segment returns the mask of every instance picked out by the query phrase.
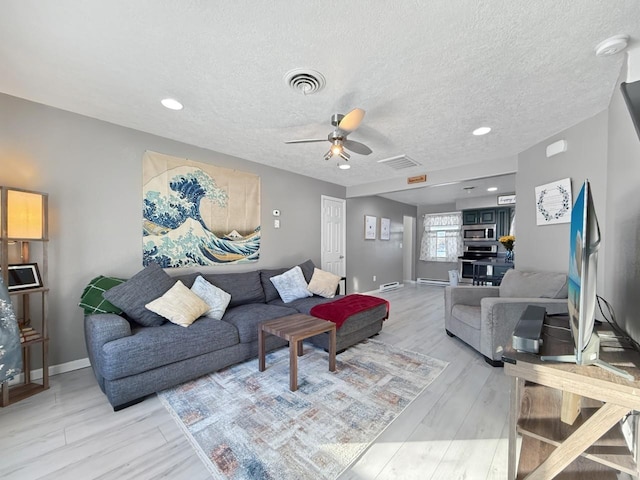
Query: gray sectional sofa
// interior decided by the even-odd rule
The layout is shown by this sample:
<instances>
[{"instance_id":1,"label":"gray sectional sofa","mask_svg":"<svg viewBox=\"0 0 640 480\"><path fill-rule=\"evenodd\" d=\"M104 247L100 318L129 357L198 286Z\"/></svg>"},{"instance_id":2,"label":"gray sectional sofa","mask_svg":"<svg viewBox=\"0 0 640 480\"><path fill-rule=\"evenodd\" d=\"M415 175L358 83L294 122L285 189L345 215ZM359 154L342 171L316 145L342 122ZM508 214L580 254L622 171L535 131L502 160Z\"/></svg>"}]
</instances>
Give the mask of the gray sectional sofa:
<instances>
[{"instance_id":1,"label":"gray sectional sofa","mask_svg":"<svg viewBox=\"0 0 640 480\"><path fill-rule=\"evenodd\" d=\"M99 385L116 411L138 402L148 395L257 356L258 350L258 326L261 322L297 313L308 314L313 306L340 298L325 298L316 295L284 303L270 280L272 276L286 272L287 268L238 273L216 274L201 274L207 281L231 294L231 300L221 320L205 317L200 318L187 328L168 322L155 326L143 326L127 318L125 314L101 313L85 315L85 336L89 358ZM379 332L388 309L382 305L351 316L337 332L337 350L340 351ZM266 349L272 350L286 345L286 341L275 336L266 336ZM199 273L192 274L172 277L171 283L180 280L189 288ZM307 282L311 279L314 269L313 262L308 261L300 265ZM323 334L309 339L315 345L327 349L327 335ZM153 275L143 276L148 267L135 277L143 285L145 278L154 279ZM163 276L162 268L156 267Z\"/></svg>"}]
</instances>

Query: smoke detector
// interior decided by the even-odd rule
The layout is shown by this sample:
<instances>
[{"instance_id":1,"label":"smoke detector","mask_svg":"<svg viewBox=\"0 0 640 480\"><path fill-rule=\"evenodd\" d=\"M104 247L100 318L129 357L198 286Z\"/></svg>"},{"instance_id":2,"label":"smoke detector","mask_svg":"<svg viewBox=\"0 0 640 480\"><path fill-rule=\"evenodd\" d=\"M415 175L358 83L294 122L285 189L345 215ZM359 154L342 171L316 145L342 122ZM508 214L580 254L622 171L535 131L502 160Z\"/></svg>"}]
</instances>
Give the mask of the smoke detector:
<instances>
[{"instance_id":1,"label":"smoke detector","mask_svg":"<svg viewBox=\"0 0 640 480\"><path fill-rule=\"evenodd\" d=\"M321 90L325 85L326 81L324 77L321 73L314 70L298 68L299 69L294 69L286 73L284 77L285 82L295 91L303 94L304 95L308 95L316 93Z\"/></svg>"},{"instance_id":2,"label":"smoke detector","mask_svg":"<svg viewBox=\"0 0 640 480\"><path fill-rule=\"evenodd\" d=\"M609 56L614 55L622 51L627 47L629 38L628 35L617 35L609 38L603 41L596 46L595 50L596 56Z\"/></svg>"}]
</instances>

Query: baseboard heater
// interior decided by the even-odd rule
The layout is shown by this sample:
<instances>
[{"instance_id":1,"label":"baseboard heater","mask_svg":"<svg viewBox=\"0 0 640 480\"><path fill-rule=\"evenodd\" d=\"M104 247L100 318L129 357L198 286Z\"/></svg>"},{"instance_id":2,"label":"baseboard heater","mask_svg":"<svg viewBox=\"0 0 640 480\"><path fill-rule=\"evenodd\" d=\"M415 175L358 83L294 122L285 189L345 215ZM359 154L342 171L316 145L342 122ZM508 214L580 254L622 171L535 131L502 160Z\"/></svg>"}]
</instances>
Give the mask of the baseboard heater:
<instances>
[{"instance_id":1,"label":"baseboard heater","mask_svg":"<svg viewBox=\"0 0 640 480\"><path fill-rule=\"evenodd\" d=\"M417 284L424 284L435 285L444 286L449 285L449 282L445 280L440 280L424 278L417 278L417 281L416 279Z\"/></svg>"},{"instance_id":2,"label":"baseboard heater","mask_svg":"<svg viewBox=\"0 0 640 480\"><path fill-rule=\"evenodd\" d=\"M387 283L379 285L379 292L383 292L396 289L401 287L401 284L397 281L393 282Z\"/></svg>"}]
</instances>

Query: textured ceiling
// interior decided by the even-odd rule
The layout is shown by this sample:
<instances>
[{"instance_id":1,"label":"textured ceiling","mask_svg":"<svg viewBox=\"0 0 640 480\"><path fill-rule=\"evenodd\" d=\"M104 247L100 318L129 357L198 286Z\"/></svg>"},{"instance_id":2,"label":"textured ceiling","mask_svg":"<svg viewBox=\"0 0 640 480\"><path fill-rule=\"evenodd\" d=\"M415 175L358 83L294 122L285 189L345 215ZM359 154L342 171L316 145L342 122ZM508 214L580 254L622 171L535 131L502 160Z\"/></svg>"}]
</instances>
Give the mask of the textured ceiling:
<instances>
[{"instance_id":1,"label":"textured ceiling","mask_svg":"<svg viewBox=\"0 0 640 480\"><path fill-rule=\"evenodd\" d=\"M629 34L633 43L640 39L640 3L636 0L589 0L489 1L435 0L427 2L369 1L242 1L226 2L182 0L59 0L52 2L29 0L3 0L0 6L0 92L347 186L432 172L513 155L607 108L625 56L595 57L594 46L614 34ZM333 160L322 160L329 143L284 145L285 140L325 137L331 130L330 118L333 113L346 113L357 106L367 111L363 124L350 138L368 144L375 152L368 156L352 155L350 171L338 170ZM285 73L297 67L317 69L327 78L324 90L307 97L290 89L283 80ZM422 165L398 172L376 161L404 153ZM165 97L177 97L186 107L178 113L164 109L158 101ZM494 129L485 137L474 137L469 132L483 124Z\"/></svg>"}]
</instances>

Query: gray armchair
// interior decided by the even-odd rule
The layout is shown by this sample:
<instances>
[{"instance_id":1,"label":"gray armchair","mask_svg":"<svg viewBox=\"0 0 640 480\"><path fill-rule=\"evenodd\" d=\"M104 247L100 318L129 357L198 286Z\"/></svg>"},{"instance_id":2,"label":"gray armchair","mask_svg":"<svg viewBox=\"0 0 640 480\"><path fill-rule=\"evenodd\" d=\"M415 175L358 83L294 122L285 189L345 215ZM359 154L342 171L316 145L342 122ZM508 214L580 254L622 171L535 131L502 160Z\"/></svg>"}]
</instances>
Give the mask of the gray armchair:
<instances>
[{"instance_id":1,"label":"gray armchair","mask_svg":"<svg viewBox=\"0 0 640 480\"><path fill-rule=\"evenodd\" d=\"M506 272L500 286L458 286L445 288L445 328L448 335L457 337L481 353L487 362L494 366L502 366L502 354L504 347L510 345L513 331L522 313L528 305L536 305L545 307L548 314L568 313L567 290L567 275L563 273L547 272L525 272L513 269Z\"/></svg>"}]
</instances>

